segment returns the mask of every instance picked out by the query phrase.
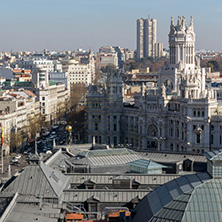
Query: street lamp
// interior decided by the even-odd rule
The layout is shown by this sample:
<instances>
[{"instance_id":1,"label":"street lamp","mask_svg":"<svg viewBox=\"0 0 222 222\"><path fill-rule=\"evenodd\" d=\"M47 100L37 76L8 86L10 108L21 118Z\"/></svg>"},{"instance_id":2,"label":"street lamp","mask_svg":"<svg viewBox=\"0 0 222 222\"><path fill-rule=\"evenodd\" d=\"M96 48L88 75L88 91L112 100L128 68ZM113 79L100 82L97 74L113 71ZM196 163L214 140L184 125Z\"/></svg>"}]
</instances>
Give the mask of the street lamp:
<instances>
[{"instance_id":1,"label":"street lamp","mask_svg":"<svg viewBox=\"0 0 222 222\"><path fill-rule=\"evenodd\" d=\"M157 140L158 150L158 151L162 151L160 149L160 141L167 139L164 137L154 137L153 139Z\"/></svg>"},{"instance_id":2,"label":"street lamp","mask_svg":"<svg viewBox=\"0 0 222 222\"><path fill-rule=\"evenodd\" d=\"M72 138L71 134L72 130L72 126L71 125L67 125L65 129L67 129L65 130L69 133L68 144L70 145L72 142Z\"/></svg>"}]
</instances>

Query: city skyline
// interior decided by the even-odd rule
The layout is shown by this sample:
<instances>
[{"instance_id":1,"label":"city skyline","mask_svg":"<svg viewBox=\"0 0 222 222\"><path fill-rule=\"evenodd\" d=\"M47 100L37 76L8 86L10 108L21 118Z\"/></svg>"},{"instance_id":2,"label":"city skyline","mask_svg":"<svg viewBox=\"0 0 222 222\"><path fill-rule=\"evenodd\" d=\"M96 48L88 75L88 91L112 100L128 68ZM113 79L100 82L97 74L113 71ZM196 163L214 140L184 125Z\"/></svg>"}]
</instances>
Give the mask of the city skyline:
<instances>
[{"instance_id":1,"label":"city skyline","mask_svg":"<svg viewBox=\"0 0 222 222\"><path fill-rule=\"evenodd\" d=\"M58 0L37 0L24 0L18 1L13 0L4 3L4 7L0 8L0 26L1 30L0 39L1 43L0 47L0 51L39 50L47 49L52 50L75 50L79 48L87 49L92 48L93 51L98 51L99 47L106 45L119 45L126 48L132 49L136 49L136 20L139 18L153 18L157 19L157 41L163 42L164 48L168 48L168 35L169 31L170 17L173 15L175 22L178 16L186 16L188 23L192 14L194 16L194 20L196 36L196 49L208 49L218 51L222 51L222 46L220 38L222 31L220 22L222 19L222 3L217 0L213 4L206 0L186 1L186 5L183 1L171 0L165 1L163 0L151 1L138 0L140 1L126 0L119 1L115 0L111 1L97 0L91 1L87 0L75 1L68 0L64 1Z\"/></svg>"}]
</instances>

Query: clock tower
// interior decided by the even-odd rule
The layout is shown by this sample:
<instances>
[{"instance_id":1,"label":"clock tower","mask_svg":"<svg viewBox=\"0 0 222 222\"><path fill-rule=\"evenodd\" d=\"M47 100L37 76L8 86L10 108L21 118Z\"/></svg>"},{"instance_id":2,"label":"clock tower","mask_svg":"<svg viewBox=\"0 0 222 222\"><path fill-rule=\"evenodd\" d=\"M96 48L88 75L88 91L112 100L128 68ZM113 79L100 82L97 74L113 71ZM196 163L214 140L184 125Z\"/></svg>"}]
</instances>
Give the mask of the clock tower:
<instances>
[{"instance_id":1,"label":"clock tower","mask_svg":"<svg viewBox=\"0 0 222 222\"><path fill-rule=\"evenodd\" d=\"M171 19L171 23L169 36L169 40L170 62L170 69L176 68L179 70L191 70L195 69L195 36L193 24L193 17L191 16L190 24L187 27L186 20L186 19L183 15L182 20L180 16L179 15L177 23L175 26L174 23L172 16Z\"/></svg>"}]
</instances>

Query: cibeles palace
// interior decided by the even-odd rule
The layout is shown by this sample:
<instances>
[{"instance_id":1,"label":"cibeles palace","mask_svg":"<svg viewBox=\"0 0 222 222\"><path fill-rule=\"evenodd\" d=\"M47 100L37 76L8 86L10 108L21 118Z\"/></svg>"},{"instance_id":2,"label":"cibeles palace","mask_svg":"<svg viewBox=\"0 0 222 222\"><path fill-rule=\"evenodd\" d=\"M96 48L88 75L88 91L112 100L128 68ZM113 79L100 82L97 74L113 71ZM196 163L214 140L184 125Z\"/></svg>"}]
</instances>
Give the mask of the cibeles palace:
<instances>
[{"instance_id":1,"label":"cibeles palace","mask_svg":"<svg viewBox=\"0 0 222 222\"><path fill-rule=\"evenodd\" d=\"M195 36L194 29L193 20L192 16L188 25L184 16L178 18L176 25L171 17L171 22L169 36L169 48L170 52L169 65L162 68L158 76L158 88L145 90L144 84L141 88L141 93L135 94L133 103L124 103L123 90L122 74L118 72L108 75L106 83L102 87L90 86L89 93L87 97L87 136L88 142L92 142L94 137L97 143L110 144L108 145L129 144L139 150L144 150L153 148L165 151L187 152L200 153L222 147L222 119L221 112L222 108L217 97L218 93L217 89L206 86L205 74L205 68L201 68L199 59L195 55Z\"/></svg>"}]
</instances>

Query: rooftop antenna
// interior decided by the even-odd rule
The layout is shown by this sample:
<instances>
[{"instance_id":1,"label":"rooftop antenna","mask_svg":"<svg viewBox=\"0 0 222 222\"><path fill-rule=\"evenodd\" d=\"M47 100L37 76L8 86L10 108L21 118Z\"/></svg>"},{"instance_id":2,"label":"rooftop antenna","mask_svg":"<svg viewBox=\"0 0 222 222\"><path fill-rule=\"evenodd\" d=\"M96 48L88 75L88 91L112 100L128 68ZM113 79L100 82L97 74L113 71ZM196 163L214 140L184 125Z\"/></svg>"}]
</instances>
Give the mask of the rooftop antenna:
<instances>
[{"instance_id":1,"label":"rooftop antenna","mask_svg":"<svg viewBox=\"0 0 222 222\"><path fill-rule=\"evenodd\" d=\"M150 15L148 13L148 19L150 19Z\"/></svg>"}]
</instances>

